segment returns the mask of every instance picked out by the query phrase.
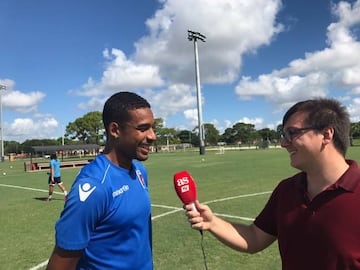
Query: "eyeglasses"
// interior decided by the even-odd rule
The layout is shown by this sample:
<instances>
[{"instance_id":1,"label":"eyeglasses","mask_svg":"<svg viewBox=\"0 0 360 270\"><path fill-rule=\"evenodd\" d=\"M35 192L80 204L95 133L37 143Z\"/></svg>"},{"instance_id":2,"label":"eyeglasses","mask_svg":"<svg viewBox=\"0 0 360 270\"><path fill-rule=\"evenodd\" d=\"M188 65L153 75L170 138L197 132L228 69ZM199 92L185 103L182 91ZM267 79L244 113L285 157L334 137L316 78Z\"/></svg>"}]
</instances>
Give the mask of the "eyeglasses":
<instances>
[{"instance_id":1,"label":"eyeglasses","mask_svg":"<svg viewBox=\"0 0 360 270\"><path fill-rule=\"evenodd\" d=\"M282 135L283 139L285 139L290 142L296 137L301 135L305 133L306 131L311 130L315 130L318 128L311 126L308 127L300 128L291 127L283 130Z\"/></svg>"}]
</instances>

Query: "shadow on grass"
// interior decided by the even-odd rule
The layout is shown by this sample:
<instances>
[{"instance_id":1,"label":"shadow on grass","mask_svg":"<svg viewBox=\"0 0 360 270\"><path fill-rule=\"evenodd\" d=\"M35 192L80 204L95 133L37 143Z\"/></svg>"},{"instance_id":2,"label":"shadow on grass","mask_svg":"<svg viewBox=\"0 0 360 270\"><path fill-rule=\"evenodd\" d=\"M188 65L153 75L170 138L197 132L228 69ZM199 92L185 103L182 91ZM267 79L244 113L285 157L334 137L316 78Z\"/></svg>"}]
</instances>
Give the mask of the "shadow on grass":
<instances>
[{"instance_id":1,"label":"shadow on grass","mask_svg":"<svg viewBox=\"0 0 360 270\"><path fill-rule=\"evenodd\" d=\"M57 198L53 198L49 201L47 199L47 197L35 197L34 199L39 201L51 202L52 201L63 201L64 199Z\"/></svg>"}]
</instances>

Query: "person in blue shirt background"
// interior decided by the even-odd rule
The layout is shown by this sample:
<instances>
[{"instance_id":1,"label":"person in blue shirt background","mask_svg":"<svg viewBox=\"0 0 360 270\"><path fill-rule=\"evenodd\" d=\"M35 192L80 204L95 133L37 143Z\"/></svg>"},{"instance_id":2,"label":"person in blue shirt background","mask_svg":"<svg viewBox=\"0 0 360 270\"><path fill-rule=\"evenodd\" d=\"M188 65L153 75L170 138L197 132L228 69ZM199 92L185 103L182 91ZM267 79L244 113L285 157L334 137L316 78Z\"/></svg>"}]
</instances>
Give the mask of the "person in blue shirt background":
<instances>
[{"instance_id":1,"label":"person in blue shirt background","mask_svg":"<svg viewBox=\"0 0 360 270\"><path fill-rule=\"evenodd\" d=\"M55 184L57 184L64 194L64 199L66 202L67 196L67 192L66 188L61 179L61 175L60 170L61 163L56 154L55 153L50 155L50 169L48 181L49 187L49 192L48 196L47 201L51 201L52 200L52 196L54 189Z\"/></svg>"},{"instance_id":2,"label":"person in blue shirt background","mask_svg":"<svg viewBox=\"0 0 360 270\"><path fill-rule=\"evenodd\" d=\"M153 269L152 250L151 203L148 188L148 178L146 169L140 161L144 161L148 159L151 144L157 139L153 128L155 121L150 105L145 99L132 92L118 92L110 97L105 103L103 110L103 121L107 139L104 151L82 169L73 184L62 212L55 226L55 247L47 266L47 270L100 269L136 269L149 270Z\"/></svg>"}]
</instances>

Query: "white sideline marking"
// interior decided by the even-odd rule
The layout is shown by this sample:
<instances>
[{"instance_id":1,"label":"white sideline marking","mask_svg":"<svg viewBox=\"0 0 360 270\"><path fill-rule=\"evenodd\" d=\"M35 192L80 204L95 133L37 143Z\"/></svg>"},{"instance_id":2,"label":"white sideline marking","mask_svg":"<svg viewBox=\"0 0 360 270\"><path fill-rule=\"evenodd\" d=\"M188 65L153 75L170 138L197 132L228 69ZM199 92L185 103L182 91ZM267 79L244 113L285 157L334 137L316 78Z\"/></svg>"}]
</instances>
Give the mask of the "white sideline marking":
<instances>
[{"instance_id":1,"label":"white sideline marking","mask_svg":"<svg viewBox=\"0 0 360 270\"><path fill-rule=\"evenodd\" d=\"M34 188L26 187L11 185L4 184L0 184L0 186L14 188L28 190L34 191L45 192L47 193L49 191L47 190L38 189ZM64 193L55 191L53 193L62 195Z\"/></svg>"},{"instance_id":2,"label":"white sideline marking","mask_svg":"<svg viewBox=\"0 0 360 270\"><path fill-rule=\"evenodd\" d=\"M236 216L224 214L217 213L213 213L217 216L220 216L225 217L239 219L249 221L253 221L256 219L247 217Z\"/></svg>"},{"instance_id":3,"label":"white sideline marking","mask_svg":"<svg viewBox=\"0 0 360 270\"><path fill-rule=\"evenodd\" d=\"M227 197L219 199L211 200L212 201L203 202L203 204L209 204L217 202L225 201L230 200L247 197L257 196L271 193L273 191L265 191L263 192L254 193L250 194L246 194L235 196ZM156 216L152 217L152 220L172 214L184 210L183 208L168 206L164 205L152 204L152 207L164 208L168 209L172 209L172 210ZM48 192L48 190L45 190L27 187L17 186L14 185L0 184L0 186L34 191L44 192ZM229 215L226 214L214 213L218 216L226 217L244 220L247 221L252 221L255 219L253 218L245 217ZM28 270L37 270L47 265L48 261L49 260L47 260ZM54 193L62 195L64 193L58 192L54 192Z\"/></svg>"},{"instance_id":4,"label":"white sideline marking","mask_svg":"<svg viewBox=\"0 0 360 270\"><path fill-rule=\"evenodd\" d=\"M249 194L237 195L239 196L226 197L221 199L217 199L205 202L203 203L205 204L209 204L211 203L223 201L236 199L239 198L249 197L261 195L268 194L272 192L273 191L266 191L262 192Z\"/></svg>"},{"instance_id":5,"label":"white sideline marking","mask_svg":"<svg viewBox=\"0 0 360 270\"><path fill-rule=\"evenodd\" d=\"M28 270L37 270L47 265L48 264L48 260L45 261L30 269Z\"/></svg>"},{"instance_id":6,"label":"white sideline marking","mask_svg":"<svg viewBox=\"0 0 360 270\"><path fill-rule=\"evenodd\" d=\"M158 218L166 216L174 213L179 212L184 209L180 208L179 208L176 210L170 211L156 216L152 217L152 220L154 220Z\"/></svg>"},{"instance_id":7,"label":"white sideline marking","mask_svg":"<svg viewBox=\"0 0 360 270\"><path fill-rule=\"evenodd\" d=\"M221 199L217 199L205 202L202 203L204 204L209 204L217 202L231 200L239 198L249 197L262 195L271 193L273 191L266 191L262 192L249 194L237 195L239 196L226 197ZM162 214L152 217L152 220L172 214L180 211L184 209L182 208L172 207L168 206L152 204L153 207L159 207L164 208L173 209L172 211L166 212ZM235 216L217 213L213 213L219 216L234 218L248 221L252 221L255 219L247 217Z\"/></svg>"},{"instance_id":8,"label":"white sideline marking","mask_svg":"<svg viewBox=\"0 0 360 270\"><path fill-rule=\"evenodd\" d=\"M163 205L152 204L153 207L164 208L169 209L173 209L172 211L166 212L162 214L160 214L156 216L152 217L152 220L154 220L158 218L172 214L180 211L184 209L183 208L167 206Z\"/></svg>"}]
</instances>

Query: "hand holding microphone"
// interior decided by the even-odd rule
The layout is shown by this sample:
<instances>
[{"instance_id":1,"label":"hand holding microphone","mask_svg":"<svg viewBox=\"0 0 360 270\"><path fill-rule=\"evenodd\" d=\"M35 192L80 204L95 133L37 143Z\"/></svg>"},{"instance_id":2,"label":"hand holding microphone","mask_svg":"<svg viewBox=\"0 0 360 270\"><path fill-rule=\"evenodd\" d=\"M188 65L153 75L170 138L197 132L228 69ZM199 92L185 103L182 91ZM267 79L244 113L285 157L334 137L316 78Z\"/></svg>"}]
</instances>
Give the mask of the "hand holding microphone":
<instances>
[{"instance_id":1,"label":"hand holding microphone","mask_svg":"<svg viewBox=\"0 0 360 270\"><path fill-rule=\"evenodd\" d=\"M194 223L190 219L197 217L203 220L203 219L200 215L199 211L197 210L196 205L202 208L203 206L198 203L197 199L197 195L196 186L194 181L190 174L186 171L182 171L174 174L174 187L176 192L178 196L185 206L187 213L188 218L189 216L189 222L191 223L193 228L199 230L201 235L201 246L203 254L205 269L207 270L207 264L203 241L203 229L202 227L203 221ZM208 207L204 206L204 210Z\"/></svg>"},{"instance_id":2,"label":"hand holding microphone","mask_svg":"<svg viewBox=\"0 0 360 270\"><path fill-rule=\"evenodd\" d=\"M209 228L211 220L213 219L213 213L207 205L200 204L197 200L197 195L196 186L194 181L191 175L186 171L181 171L174 174L174 187L176 192L178 196L185 206L185 210L187 211L187 215L191 224L194 229L202 230L206 230ZM195 213L189 211L195 211Z\"/></svg>"}]
</instances>

